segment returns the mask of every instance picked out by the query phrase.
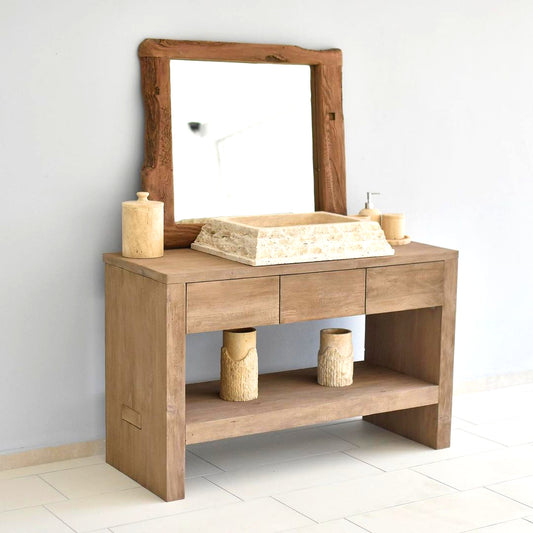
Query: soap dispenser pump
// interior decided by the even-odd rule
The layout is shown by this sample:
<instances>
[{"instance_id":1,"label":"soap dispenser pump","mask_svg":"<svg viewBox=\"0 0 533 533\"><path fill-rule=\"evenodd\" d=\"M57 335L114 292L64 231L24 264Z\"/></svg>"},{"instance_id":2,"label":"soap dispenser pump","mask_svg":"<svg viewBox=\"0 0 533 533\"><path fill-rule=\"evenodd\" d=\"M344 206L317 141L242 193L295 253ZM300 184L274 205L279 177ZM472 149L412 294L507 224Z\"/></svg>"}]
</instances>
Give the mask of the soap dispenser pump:
<instances>
[{"instance_id":1,"label":"soap dispenser pump","mask_svg":"<svg viewBox=\"0 0 533 533\"><path fill-rule=\"evenodd\" d=\"M379 195L379 192L367 192L367 200L365 203L365 208L360 210L359 215L365 215L370 216L371 221L375 221L376 222L381 223L381 211L375 208L372 199L372 195Z\"/></svg>"}]
</instances>

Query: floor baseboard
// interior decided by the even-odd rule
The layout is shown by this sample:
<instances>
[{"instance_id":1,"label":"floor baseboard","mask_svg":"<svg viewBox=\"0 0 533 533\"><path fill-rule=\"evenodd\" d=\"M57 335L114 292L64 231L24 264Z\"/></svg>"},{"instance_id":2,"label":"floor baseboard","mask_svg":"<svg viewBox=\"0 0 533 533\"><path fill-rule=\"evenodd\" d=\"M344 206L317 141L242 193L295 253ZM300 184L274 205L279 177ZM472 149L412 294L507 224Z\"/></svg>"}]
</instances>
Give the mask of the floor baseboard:
<instances>
[{"instance_id":1,"label":"floor baseboard","mask_svg":"<svg viewBox=\"0 0 533 533\"><path fill-rule=\"evenodd\" d=\"M529 383L533 383L533 370L529 371L526 371L488 376L454 383L454 394L458 394L480 392L501 388L520 385Z\"/></svg>"},{"instance_id":2,"label":"floor baseboard","mask_svg":"<svg viewBox=\"0 0 533 533\"><path fill-rule=\"evenodd\" d=\"M30 466L96 455L105 453L105 440L95 440L97 441L82 442L50 447L36 449L19 452L4 454L0 454L0 471L5 470Z\"/></svg>"}]
</instances>

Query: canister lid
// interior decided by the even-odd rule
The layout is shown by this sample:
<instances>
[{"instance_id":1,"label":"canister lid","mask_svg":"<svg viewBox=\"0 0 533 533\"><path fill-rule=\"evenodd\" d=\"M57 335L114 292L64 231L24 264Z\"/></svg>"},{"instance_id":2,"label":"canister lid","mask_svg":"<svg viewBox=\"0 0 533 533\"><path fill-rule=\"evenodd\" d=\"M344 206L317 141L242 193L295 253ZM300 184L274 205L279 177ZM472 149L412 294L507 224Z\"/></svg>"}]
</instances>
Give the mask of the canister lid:
<instances>
[{"instance_id":1,"label":"canister lid","mask_svg":"<svg viewBox=\"0 0 533 533\"><path fill-rule=\"evenodd\" d=\"M136 192L138 200L134 201L128 201L122 202L123 207L144 208L148 208L159 209L164 203L159 201L154 201L148 200L149 192Z\"/></svg>"}]
</instances>

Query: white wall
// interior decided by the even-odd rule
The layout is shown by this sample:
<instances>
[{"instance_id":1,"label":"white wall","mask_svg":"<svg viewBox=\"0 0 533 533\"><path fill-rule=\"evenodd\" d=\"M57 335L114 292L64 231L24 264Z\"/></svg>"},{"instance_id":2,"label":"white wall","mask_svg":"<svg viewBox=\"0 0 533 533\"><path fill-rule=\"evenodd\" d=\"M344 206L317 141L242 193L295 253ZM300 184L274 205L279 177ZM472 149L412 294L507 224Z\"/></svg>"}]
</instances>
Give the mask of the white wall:
<instances>
[{"instance_id":1,"label":"white wall","mask_svg":"<svg viewBox=\"0 0 533 533\"><path fill-rule=\"evenodd\" d=\"M104 434L104 301L102 252L120 249L120 201L135 198L142 159L143 118L136 47L144 37L284 43L313 48L340 47L344 52L344 89L349 208L352 213L360 209L365 190L381 190L380 208L408 213L408 232L417 240L460 249L460 261L456 364L456 379L533 369L530 335L532 285L530 273L530 202L533 192L533 71L530 58L533 47L533 4L528 0L268 0L118 0L66 1L2 0L0 35L3 53L0 98L2 200L1 215L1 297L0 452L102 438ZM267 327L260 335L264 369L306 365L315 360L317 334L323 322L283 327L280 337ZM190 337L189 379L205 379L215 375L220 339L216 334ZM361 345L361 320L355 320L359 353Z\"/></svg>"}]
</instances>

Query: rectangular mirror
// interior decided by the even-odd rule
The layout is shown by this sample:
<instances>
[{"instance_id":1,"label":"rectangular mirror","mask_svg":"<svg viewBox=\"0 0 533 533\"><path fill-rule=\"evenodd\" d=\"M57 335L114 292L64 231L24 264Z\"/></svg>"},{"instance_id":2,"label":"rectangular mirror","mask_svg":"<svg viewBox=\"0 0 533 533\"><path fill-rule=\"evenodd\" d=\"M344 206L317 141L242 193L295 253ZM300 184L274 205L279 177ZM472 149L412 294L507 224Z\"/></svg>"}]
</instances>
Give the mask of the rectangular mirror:
<instances>
[{"instance_id":1,"label":"rectangular mirror","mask_svg":"<svg viewBox=\"0 0 533 533\"><path fill-rule=\"evenodd\" d=\"M142 173L142 188L150 193L150 199L163 201L165 205L165 248L189 247L203 226L196 219L207 217L318 211L346 214L344 134L342 107L342 56L340 50L308 50L295 46L197 41L145 39L139 47L142 89L145 112L145 153Z\"/></svg>"},{"instance_id":2,"label":"rectangular mirror","mask_svg":"<svg viewBox=\"0 0 533 533\"><path fill-rule=\"evenodd\" d=\"M174 215L177 222L217 216L255 215L291 212L308 212L314 210L312 114L311 101L311 70L307 65L286 65L170 60L170 74L172 117Z\"/></svg>"}]
</instances>

